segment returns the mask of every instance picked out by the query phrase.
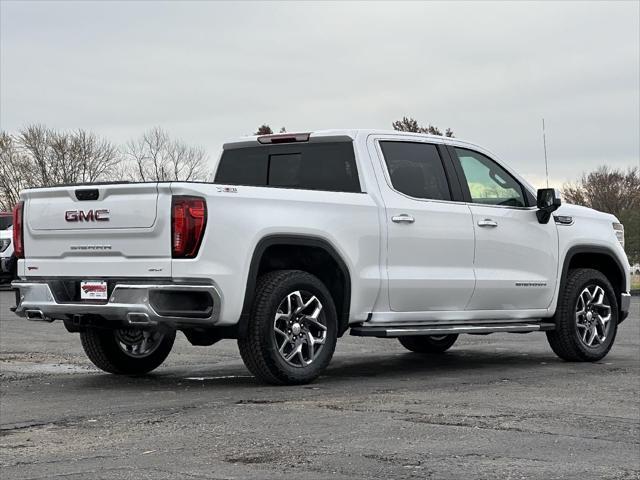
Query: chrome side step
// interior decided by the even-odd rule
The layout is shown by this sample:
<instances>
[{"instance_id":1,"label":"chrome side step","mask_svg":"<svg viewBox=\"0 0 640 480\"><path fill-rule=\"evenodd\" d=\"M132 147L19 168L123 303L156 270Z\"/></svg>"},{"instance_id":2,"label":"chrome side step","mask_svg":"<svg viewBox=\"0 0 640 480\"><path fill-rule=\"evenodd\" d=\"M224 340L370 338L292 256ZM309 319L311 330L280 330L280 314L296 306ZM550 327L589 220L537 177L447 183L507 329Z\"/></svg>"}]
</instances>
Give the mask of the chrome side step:
<instances>
[{"instance_id":1,"label":"chrome side step","mask_svg":"<svg viewBox=\"0 0 640 480\"><path fill-rule=\"evenodd\" d=\"M533 322L531 323L511 323L471 325L415 326L417 325L396 326L360 325L351 328L350 334L356 336L369 336L383 338L389 338L405 336L430 335L436 336L440 335L459 334L467 333L470 334L484 334L501 332L514 333L526 333L531 332L552 330L556 328L554 323Z\"/></svg>"}]
</instances>

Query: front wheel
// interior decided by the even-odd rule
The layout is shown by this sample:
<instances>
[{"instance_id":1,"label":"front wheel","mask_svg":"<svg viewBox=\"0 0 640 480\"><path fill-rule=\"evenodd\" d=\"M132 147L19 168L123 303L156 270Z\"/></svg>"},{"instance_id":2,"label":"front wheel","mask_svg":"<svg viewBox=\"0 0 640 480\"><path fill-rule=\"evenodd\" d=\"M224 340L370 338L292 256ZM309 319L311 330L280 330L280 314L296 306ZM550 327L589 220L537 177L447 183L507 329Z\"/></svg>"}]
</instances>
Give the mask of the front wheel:
<instances>
[{"instance_id":1,"label":"front wheel","mask_svg":"<svg viewBox=\"0 0 640 480\"><path fill-rule=\"evenodd\" d=\"M407 336L398 338L399 342L407 349L416 353L442 353L449 349L456 341L459 335L455 334L449 334L451 335L431 336Z\"/></svg>"},{"instance_id":2,"label":"front wheel","mask_svg":"<svg viewBox=\"0 0 640 480\"><path fill-rule=\"evenodd\" d=\"M132 328L112 330L91 328L80 332L81 341L84 350L88 357L95 366L108 373L130 375L147 373L158 367L168 356L172 348L176 334L175 330L164 331Z\"/></svg>"},{"instance_id":3,"label":"front wheel","mask_svg":"<svg viewBox=\"0 0 640 480\"><path fill-rule=\"evenodd\" d=\"M587 268L571 270L568 275L564 290L560 294L555 319L556 329L547 332L547 339L554 352L561 358L568 361L597 361L603 358L611 349L617 332L618 310L616 295L608 279L599 271Z\"/></svg>"},{"instance_id":4,"label":"front wheel","mask_svg":"<svg viewBox=\"0 0 640 480\"><path fill-rule=\"evenodd\" d=\"M258 378L267 383L279 385L290 385L307 383L317 378L330 362L336 345L337 337L337 314L331 295L322 282L316 277L304 271L290 270L281 270L268 273L259 278L247 333L243 338L238 339L238 345L243 360L248 369Z\"/></svg>"}]
</instances>

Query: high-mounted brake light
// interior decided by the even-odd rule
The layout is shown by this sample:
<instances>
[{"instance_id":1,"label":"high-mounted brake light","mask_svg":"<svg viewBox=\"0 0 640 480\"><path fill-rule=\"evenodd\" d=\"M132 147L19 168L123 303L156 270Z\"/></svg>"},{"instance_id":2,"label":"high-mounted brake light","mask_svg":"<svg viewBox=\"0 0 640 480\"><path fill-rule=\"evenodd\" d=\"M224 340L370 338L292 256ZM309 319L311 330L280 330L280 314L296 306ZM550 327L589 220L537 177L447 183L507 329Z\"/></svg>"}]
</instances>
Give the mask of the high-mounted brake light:
<instances>
[{"instance_id":1,"label":"high-mounted brake light","mask_svg":"<svg viewBox=\"0 0 640 480\"><path fill-rule=\"evenodd\" d=\"M292 143L297 142L308 142L310 137L310 133L300 133L296 134L287 134L269 135L259 136L257 139L259 143L264 144Z\"/></svg>"},{"instance_id":2,"label":"high-mounted brake light","mask_svg":"<svg viewBox=\"0 0 640 480\"><path fill-rule=\"evenodd\" d=\"M182 196L174 196L172 199L172 258L193 258L197 256L204 234L207 218L207 212L206 203L204 199L200 197Z\"/></svg>"},{"instance_id":3,"label":"high-mounted brake light","mask_svg":"<svg viewBox=\"0 0 640 480\"><path fill-rule=\"evenodd\" d=\"M17 258L24 258L24 249L23 238L24 228L23 224L24 220L24 202L20 201L14 206L13 213L13 233L14 253Z\"/></svg>"}]
</instances>

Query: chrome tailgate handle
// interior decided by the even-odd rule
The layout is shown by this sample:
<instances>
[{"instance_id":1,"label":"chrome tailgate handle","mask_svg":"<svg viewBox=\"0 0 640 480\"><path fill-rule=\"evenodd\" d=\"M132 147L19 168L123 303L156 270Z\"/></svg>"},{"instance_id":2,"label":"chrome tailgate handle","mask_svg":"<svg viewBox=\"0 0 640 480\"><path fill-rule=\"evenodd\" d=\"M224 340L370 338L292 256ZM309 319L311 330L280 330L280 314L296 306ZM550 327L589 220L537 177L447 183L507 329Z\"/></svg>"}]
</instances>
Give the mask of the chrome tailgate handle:
<instances>
[{"instance_id":1,"label":"chrome tailgate handle","mask_svg":"<svg viewBox=\"0 0 640 480\"><path fill-rule=\"evenodd\" d=\"M407 223L409 224L414 223L415 219L411 215L405 214L400 214L402 215L393 216L391 220L395 223Z\"/></svg>"},{"instance_id":2,"label":"chrome tailgate handle","mask_svg":"<svg viewBox=\"0 0 640 480\"><path fill-rule=\"evenodd\" d=\"M497 227L498 225L499 224L495 221L491 219L486 218L486 219L478 221L478 226L483 227Z\"/></svg>"}]
</instances>

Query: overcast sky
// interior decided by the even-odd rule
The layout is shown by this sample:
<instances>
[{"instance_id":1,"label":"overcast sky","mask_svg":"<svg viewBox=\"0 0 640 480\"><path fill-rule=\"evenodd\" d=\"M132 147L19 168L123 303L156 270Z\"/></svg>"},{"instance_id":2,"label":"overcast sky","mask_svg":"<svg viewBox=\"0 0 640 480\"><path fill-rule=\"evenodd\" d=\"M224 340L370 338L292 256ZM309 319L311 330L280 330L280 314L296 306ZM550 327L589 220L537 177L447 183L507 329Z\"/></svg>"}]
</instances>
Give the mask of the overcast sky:
<instances>
[{"instance_id":1,"label":"overcast sky","mask_svg":"<svg viewBox=\"0 0 640 480\"><path fill-rule=\"evenodd\" d=\"M474 141L492 150L537 186L544 184L544 160L540 119L546 120L551 182L557 185L601 164L622 167L640 165L640 2L497 2L321 3L265 2L30 2L1 0L0 128L13 132L32 122L62 129L88 128L121 144L157 124L187 141L205 147L214 161L224 139L252 133L260 123L301 131L331 128L391 128L391 122L405 115L455 131L457 137Z\"/></svg>"}]
</instances>

